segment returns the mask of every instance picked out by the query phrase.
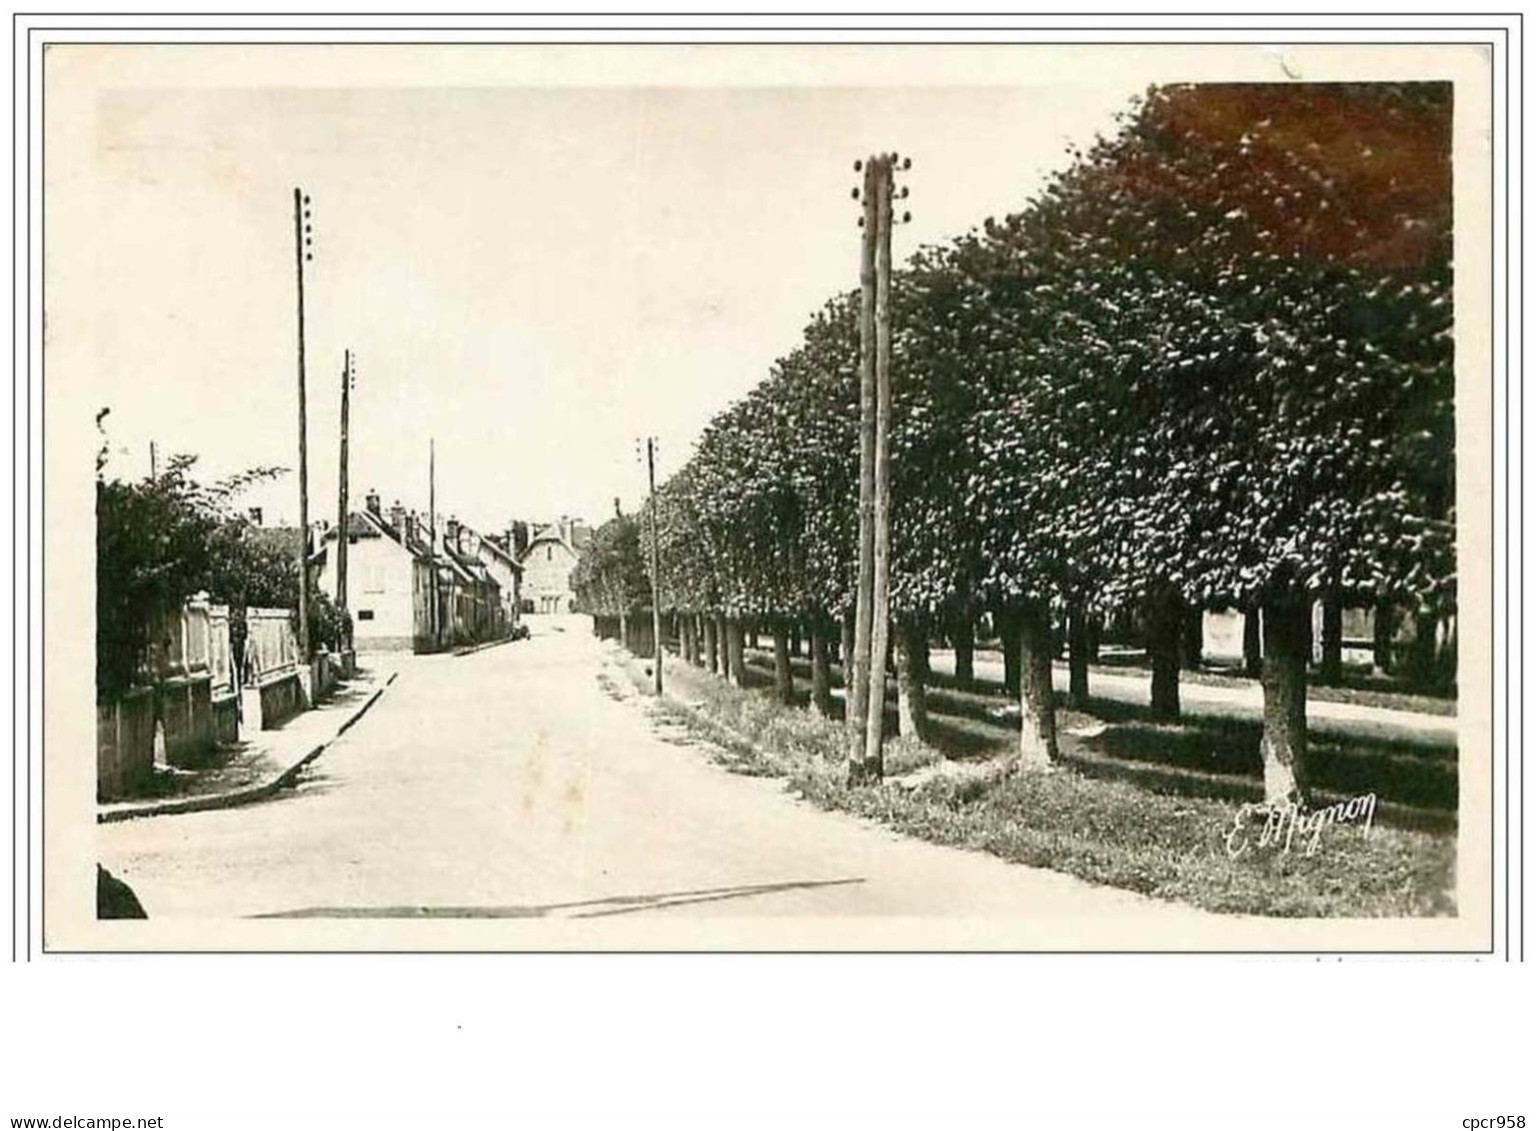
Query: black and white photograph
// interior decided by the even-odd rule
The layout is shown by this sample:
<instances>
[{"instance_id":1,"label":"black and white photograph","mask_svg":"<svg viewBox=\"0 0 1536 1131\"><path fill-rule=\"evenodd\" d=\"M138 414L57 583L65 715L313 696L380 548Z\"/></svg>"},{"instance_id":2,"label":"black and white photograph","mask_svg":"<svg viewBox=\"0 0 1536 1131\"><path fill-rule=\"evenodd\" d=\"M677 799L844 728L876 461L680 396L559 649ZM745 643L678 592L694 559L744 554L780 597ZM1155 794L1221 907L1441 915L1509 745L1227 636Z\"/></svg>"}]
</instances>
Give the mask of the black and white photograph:
<instances>
[{"instance_id":1,"label":"black and white photograph","mask_svg":"<svg viewBox=\"0 0 1536 1131\"><path fill-rule=\"evenodd\" d=\"M47 561L45 946L65 950L651 950L1486 951L1493 919L1491 154L1488 57L1462 47L1141 45L63 45L48 48L42 77Z\"/></svg>"}]
</instances>

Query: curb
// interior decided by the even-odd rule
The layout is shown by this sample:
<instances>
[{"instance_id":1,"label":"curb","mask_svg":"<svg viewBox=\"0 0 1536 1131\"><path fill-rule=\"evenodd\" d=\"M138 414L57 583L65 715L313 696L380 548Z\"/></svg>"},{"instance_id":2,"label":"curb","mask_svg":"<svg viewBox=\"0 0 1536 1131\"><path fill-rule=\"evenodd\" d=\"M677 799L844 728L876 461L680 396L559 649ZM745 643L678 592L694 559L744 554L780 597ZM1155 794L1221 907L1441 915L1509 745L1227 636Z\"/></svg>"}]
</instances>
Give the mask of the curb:
<instances>
[{"instance_id":1,"label":"curb","mask_svg":"<svg viewBox=\"0 0 1536 1131\"><path fill-rule=\"evenodd\" d=\"M319 756L328 746L343 734L369 710L393 681L398 671L371 694L358 709L351 714L330 738L320 742L275 777L265 782L222 793L171 799L126 809L97 811L97 824L112 823L133 819L237 807L266 798L289 785L304 767Z\"/></svg>"},{"instance_id":2,"label":"curb","mask_svg":"<svg viewBox=\"0 0 1536 1131\"><path fill-rule=\"evenodd\" d=\"M456 658L470 655L483 650L513 642L513 638L509 636L495 640L484 642L459 649L455 649L451 654Z\"/></svg>"}]
</instances>

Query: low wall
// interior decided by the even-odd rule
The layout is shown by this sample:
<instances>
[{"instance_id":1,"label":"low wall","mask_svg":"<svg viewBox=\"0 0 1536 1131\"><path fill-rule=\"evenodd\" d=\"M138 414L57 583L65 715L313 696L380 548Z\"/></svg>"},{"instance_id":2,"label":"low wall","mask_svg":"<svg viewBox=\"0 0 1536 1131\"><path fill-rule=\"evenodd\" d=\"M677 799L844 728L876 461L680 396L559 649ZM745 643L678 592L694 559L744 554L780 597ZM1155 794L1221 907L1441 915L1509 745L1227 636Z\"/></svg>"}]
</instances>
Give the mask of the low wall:
<instances>
[{"instance_id":1,"label":"low wall","mask_svg":"<svg viewBox=\"0 0 1536 1131\"><path fill-rule=\"evenodd\" d=\"M233 693L212 700L211 705L213 721L213 730L215 743L226 744L237 742L239 738L240 697Z\"/></svg>"},{"instance_id":2,"label":"low wall","mask_svg":"<svg viewBox=\"0 0 1536 1131\"><path fill-rule=\"evenodd\" d=\"M211 677L204 675L167 680L160 688L160 714L164 728L166 760L170 765L180 768L193 768L202 764L213 750L215 739L211 695Z\"/></svg>"},{"instance_id":3,"label":"low wall","mask_svg":"<svg viewBox=\"0 0 1536 1131\"><path fill-rule=\"evenodd\" d=\"M298 671L292 671L267 678L257 690L260 712L259 728L263 730L274 729L307 708L307 704L302 680Z\"/></svg>"},{"instance_id":4,"label":"low wall","mask_svg":"<svg viewBox=\"0 0 1536 1131\"><path fill-rule=\"evenodd\" d=\"M132 690L116 703L98 706L98 801L111 801L128 795L141 783L153 776L155 723L154 692L149 687Z\"/></svg>"},{"instance_id":5,"label":"low wall","mask_svg":"<svg viewBox=\"0 0 1536 1131\"><path fill-rule=\"evenodd\" d=\"M329 695L335 688L339 681L340 659L329 654L321 654L310 661L311 672L309 685L311 701L317 701Z\"/></svg>"}]
</instances>

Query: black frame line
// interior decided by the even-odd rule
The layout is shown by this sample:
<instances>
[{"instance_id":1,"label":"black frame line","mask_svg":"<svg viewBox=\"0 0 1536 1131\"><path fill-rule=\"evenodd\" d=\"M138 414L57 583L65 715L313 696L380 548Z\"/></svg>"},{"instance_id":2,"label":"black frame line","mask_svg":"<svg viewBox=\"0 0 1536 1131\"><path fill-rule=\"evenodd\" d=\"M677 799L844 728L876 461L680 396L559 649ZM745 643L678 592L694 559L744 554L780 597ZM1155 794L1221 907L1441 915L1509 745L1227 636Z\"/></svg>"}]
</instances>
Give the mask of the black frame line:
<instances>
[{"instance_id":1,"label":"black frame line","mask_svg":"<svg viewBox=\"0 0 1536 1131\"><path fill-rule=\"evenodd\" d=\"M698 953L728 953L729 954L1005 954L1006 955L1136 955L1203 956L1203 955L1264 956L1313 955L1320 962L1325 957L1428 956L1476 959L1480 956L1496 954L1496 920L1498 914L1495 868L1489 870L1490 919L1488 946L1483 950L1307 950L1295 949L1124 950L989 949L989 950L780 950L687 948L669 950L575 949L547 950L548 949L456 950L456 949L316 949L303 951L252 949L151 950L55 949L46 946L46 904L42 904L40 955L100 955L100 954L233 954L290 955L295 954L509 955L508 954L698 954ZM967 41L966 40L914 41L915 40L849 41L849 40L753 40L745 43L724 40L572 40L523 39L455 41L450 40L170 40L161 42L137 39L55 41L63 45L103 45L125 43L134 46L225 46L223 45L305 47L305 46L419 47L419 46L884 46L884 47L1049 46L1250 46L1263 42L1261 39L1173 41L1159 40L1142 43L1127 40L1058 40L1035 37L1028 40L994 39ZM1511 22L1493 26L1450 24L1439 28L1432 23L1396 28L1379 24L1357 27L1332 24L1315 27L1319 32L1380 31L1496 32L1497 38L1492 40L1391 40L1378 43L1350 40L1303 40L1303 46L1441 46L1447 44L1490 47L1490 123L1494 121L1497 62L1502 51L1506 109L1503 138L1505 156L1505 210L1503 232L1505 237L1505 338L1504 341L1506 411L1509 405L1509 392L1512 387L1508 333L1510 312L1509 282L1518 272L1510 260L1510 166L1509 157L1511 103L1509 102L1510 76L1512 73L1510 43L1512 38L1521 45L1519 90L1524 97L1523 12L1423 13L1418 19L1503 18ZM38 39L37 32L131 32L137 28L94 27L89 25L26 25L27 135L27 793L26 798L27 860L26 872L27 915L26 962L32 962L32 766L30 757L32 665L30 643L32 630L31 575L30 574L32 469L31 375L33 363L32 316L33 298L31 272L32 250L32 71L33 46L46 49L49 43ZM763 32L861 32L866 34L932 31L1044 33L1047 35L1065 31L1154 31L1167 25L1131 25L1118 27L1031 27L1026 25L928 27L919 25L871 25L870 23L850 27L820 25L800 27L779 24L763 27L734 24L692 27L682 25L635 25L518 26L509 24L457 25L442 29L449 34L475 31L565 32L710 31L724 33ZM1503 685L1507 712L1505 718L1504 957L1506 963L1514 960L1510 952L1511 838L1509 825L1512 738L1523 740L1524 718L1522 709L1518 736L1512 734L1509 720L1510 666L1506 661ZM314 33L329 31L398 33L428 29L410 25L351 25L332 27L312 25L285 26L268 24L253 26L156 24L143 29L150 34L167 31L200 31L218 34L238 31ZM1511 642L1509 630L1510 541L1509 538L1510 494L1508 473L1510 464L1510 423L1507 413L1504 421L1506 542L1505 542L1504 581L1506 586L1506 614L1502 637L1507 657ZM1498 237L1490 231L1490 338L1497 352ZM1261 25L1177 26L1167 30L1263 33L1311 30L1302 24L1269 28ZM1368 17L1373 13L1277 12L1239 14L1239 18ZM1500 627L1494 624L1490 642L1490 688L1495 692L1490 718L1496 718ZM82 18L180 18L185 14L152 12L72 12ZM24 20L30 17L57 17L59 12L13 12L12 52L14 60ZM12 812L12 961L16 962L15 810ZM612 15L629 19L652 17L696 18L697 13L584 13L598 20ZM1489 829L1491 835L1496 817L1496 759L1490 759ZM15 527L13 529L13 612L19 611L20 585L15 564L20 564ZM39 407L39 457L46 461L46 397ZM12 178L13 224L16 199L15 187L17 125L13 89ZM349 13L269 13L274 19L346 17ZM1497 439L1497 381L1490 380L1490 424ZM40 153L38 175L44 177L46 171L45 123L39 122ZM38 791L43 835L46 837L46 774ZM22 803L15 795L18 753L15 728L12 732L13 803ZM818 13L729 13L722 18L781 15L789 19ZM39 548L40 594L46 581L46 539ZM1525 960L1525 907L1520 901L1520 962ZM1497 490L1490 492L1489 519L1497 529ZM916 13L917 16L995 16L995 13ZM568 16L569 13L518 13L513 19ZM1520 858L1524 862L1525 807L1520 810ZM39 224L39 249L46 265L46 224ZM46 656L46 616L39 615L39 641ZM38 357L39 386L46 386L46 358ZM1208 18L1208 13L1161 13L1172 18ZM46 491L40 500L40 529L46 530ZM1497 185L1495 166L1489 166L1490 205ZM433 13L434 18L483 16L483 13ZM17 400L14 348L12 357L13 417ZM1074 13L1029 13L1024 19L1050 18ZM40 183L40 215L46 211L46 182ZM46 85L40 89L39 114L46 115ZM249 12L226 14L230 18L256 18L267 14ZM1097 13L1110 20L1119 15L1146 17L1147 13ZM39 693L46 700L45 669L39 672ZM46 872L46 843L41 846L39 865ZM1522 373L1525 347L1522 332L1518 356ZM38 745L40 759L46 755L41 726ZM1521 184L1524 185L1524 147L1520 150ZM824 13L833 17L857 17L860 13ZM414 19L424 13L400 13L402 19ZM13 717L15 717L16 679L12 686ZM1524 532L1520 531L1520 559L1523 561ZM13 228L13 275L17 250ZM1497 847L1489 858L1490 865L1497 862ZM1523 599L1516 596L1516 607L1523 610ZM13 308L13 335L18 312ZM1518 268L1523 283L1523 258ZM45 62L45 51L39 52L40 63ZM1523 867L1521 891L1525 889ZM871 18L882 18L882 14L871 14ZM1492 736L1497 740L1497 723ZM1497 473L1496 461L1490 469ZM13 483L13 499L17 496Z\"/></svg>"}]
</instances>

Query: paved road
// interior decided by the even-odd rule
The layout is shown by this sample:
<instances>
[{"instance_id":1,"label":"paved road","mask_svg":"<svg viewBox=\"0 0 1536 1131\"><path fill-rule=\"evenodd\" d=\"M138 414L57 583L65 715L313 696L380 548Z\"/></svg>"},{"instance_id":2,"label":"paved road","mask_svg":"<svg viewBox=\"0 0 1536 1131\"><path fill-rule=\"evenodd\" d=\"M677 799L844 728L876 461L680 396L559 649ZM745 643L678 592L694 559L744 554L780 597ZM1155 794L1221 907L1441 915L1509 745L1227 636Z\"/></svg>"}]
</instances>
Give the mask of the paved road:
<instances>
[{"instance_id":1,"label":"paved road","mask_svg":"<svg viewBox=\"0 0 1536 1131\"><path fill-rule=\"evenodd\" d=\"M412 658L377 706L320 758L297 790L270 802L232 810L132 821L98 828L101 861L133 886L151 917L302 916L341 919L450 916L493 918L611 916L1070 916L1084 922L1135 919L1164 933L1207 918L1193 911L975 853L930 845L841 814L823 812L786 794L781 782L733 775L711 763L704 750L655 727L640 696L617 700L599 684L603 652L579 620L539 619L532 639L468 655Z\"/></svg>"}]
</instances>

